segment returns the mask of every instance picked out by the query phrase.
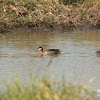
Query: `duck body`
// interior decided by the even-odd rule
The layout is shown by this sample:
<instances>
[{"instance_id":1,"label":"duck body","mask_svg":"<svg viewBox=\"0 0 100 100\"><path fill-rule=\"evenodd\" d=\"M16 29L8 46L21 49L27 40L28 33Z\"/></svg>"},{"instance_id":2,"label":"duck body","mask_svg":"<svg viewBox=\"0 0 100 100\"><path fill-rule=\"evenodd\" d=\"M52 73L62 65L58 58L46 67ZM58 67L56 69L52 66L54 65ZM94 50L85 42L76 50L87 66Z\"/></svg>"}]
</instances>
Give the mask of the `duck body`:
<instances>
[{"instance_id":1,"label":"duck body","mask_svg":"<svg viewBox=\"0 0 100 100\"><path fill-rule=\"evenodd\" d=\"M48 49L44 51L44 54L47 54L45 55L50 54L56 54L60 53L59 49Z\"/></svg>"},{"instance_id":2,"label":"duck body","mask_svg":"<svg viewBox=\"0 0 100 100\"><path fill-rule=\"evenodd\" d=\"M96 51L95 54L96 56L100 56L100 51Z\"/></svg>"},{"instance_id":3,"label":"duck body","mask_svg":"<svg viewBox=\"0 0 100 100\"><path fill-rule=\"evenodd\" d=\"M40 51L40 54L43 55L43 54L48 55L55 55L60 53L60 50L58 49L46 49L44 52L42 47L39 47L37 51L35 52Z\"/></svg>"}]
</instances>

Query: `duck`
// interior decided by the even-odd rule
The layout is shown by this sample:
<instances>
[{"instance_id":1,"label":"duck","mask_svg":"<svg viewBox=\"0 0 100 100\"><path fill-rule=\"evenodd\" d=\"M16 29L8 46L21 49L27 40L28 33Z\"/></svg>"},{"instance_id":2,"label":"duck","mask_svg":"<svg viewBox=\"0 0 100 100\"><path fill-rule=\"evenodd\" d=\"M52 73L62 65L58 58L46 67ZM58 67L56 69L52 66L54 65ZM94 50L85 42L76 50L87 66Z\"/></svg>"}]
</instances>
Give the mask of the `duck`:
<instances>
[{"instance_id":1,"label":"duck","mask_svg":"<svg viewBox=\"0 0 100 100\"><path fill-rule=\"evenodd\" d=\"M95 54L96 56L100 56L100 51L96 51Z\"/></svg>"},{"instance_id":2,"label":"duck","mask_svg":"<svg viewBox=\"0 0 100 100\"><path fill-rule=\"evenodd\" d=\"M43 51L43 47L38 47L37 51L36 52L40 51L40 55L44 55L42 54L49 55L55 55L60 53L61 51L58 49L47 49Z\"/></svg>"}]
</instances>

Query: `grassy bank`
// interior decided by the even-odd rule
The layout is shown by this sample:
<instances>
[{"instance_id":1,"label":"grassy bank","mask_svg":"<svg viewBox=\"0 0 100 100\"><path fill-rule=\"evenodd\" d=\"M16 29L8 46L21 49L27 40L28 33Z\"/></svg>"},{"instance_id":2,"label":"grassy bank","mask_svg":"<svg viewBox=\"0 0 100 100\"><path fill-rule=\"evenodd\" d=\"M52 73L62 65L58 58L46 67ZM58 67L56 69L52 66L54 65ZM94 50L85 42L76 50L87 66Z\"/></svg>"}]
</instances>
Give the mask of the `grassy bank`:
<instances>
[{"instance_id":1,"label":"grassy bank","mask_svg":"<svg viewBox=\"0 0 100 100\"><path fill-rule=\"evenodd\" d=\"M100 27L100 4L99 0L0 0L0 32L6 31L11 28L20 27L25 26L29 28L41 28L66 29L72 29L82 26L89 26Z\"/></svg>"},{"instance_id":2,"label":"grassy bank","mask_svg":"<svg viewBox=\"0 0 100 100\"><path fill-rule=\"evenodd\" d=\"M96 100L96 96L94 96L93 92L90 88L89 90L85 85L82 85L76 86L72 84L68 84L66 85L64 81L64 84L60 85L55 85L55 83L51 81L49 81L46 79L41 81L31 80L31 81L28 85L24 86L22 86L20 82L18 81L20 80L16 80L13 84L8 84L7 86L7 90L3 93L0 94L0 100Z\"/></svg>"}]
</instances>

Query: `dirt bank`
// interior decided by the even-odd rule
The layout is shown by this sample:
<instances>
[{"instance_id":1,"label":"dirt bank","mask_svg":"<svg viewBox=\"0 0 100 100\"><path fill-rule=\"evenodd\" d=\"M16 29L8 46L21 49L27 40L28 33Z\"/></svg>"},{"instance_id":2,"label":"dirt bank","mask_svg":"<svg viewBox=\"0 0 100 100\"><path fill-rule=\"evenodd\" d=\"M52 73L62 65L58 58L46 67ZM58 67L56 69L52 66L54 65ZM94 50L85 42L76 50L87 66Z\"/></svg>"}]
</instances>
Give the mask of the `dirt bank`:
<instances>
[{"instance_id":1,"label":"dirt bank","mask_svg":"<svg viewBox=\"0 0 100 100\"><path fill-rule=\"evenodd\" d=\"M0 3L0 32L5 32L12 28L19 27L26 27L35 29L50 28L56 30L54 29L67 30L73 30L76 28L81 29L83 28L90 29L94 27L100 29L100 5L99 0L89 0L92 2L87 2L80 4L78 3L74 3L69 5L65 5L61 3L58 2L58 0L49 0L51 1L44 0L44 2L37 2L34 0L32 1L30 0L26 2L21 0L9 1L11 0L5 1L1 0Z\"/></svg>"}]
</instances>

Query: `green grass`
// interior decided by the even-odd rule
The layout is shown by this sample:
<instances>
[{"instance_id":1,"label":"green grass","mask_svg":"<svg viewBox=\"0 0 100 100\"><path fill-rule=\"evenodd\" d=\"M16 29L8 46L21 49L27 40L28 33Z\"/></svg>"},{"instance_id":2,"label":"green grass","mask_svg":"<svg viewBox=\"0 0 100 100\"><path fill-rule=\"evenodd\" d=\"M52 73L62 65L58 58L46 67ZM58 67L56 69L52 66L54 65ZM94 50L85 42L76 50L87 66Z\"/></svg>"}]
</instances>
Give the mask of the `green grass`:
<instances>
[{"instance_id":1,"label":"green grass","mask_svg":"<svg viewBox=\"0 0 100 100\"><path fill-rule=\"evenodd\" d=\"M94 95L92 90L86 87L86 85L77 85L79 86L72 84L66 84L64 81L62 85L60 84L55 83L54 81L50 81L46 79L42 79L41 81L35 79L31 79L29 83L28 81L28 84L23 86L20 82L19 79L16 79L13 84L8 84L6 85L7 89L7 90L0 94L0 100L96 100L96 97Z\"/></svg>"}]
</instances>

